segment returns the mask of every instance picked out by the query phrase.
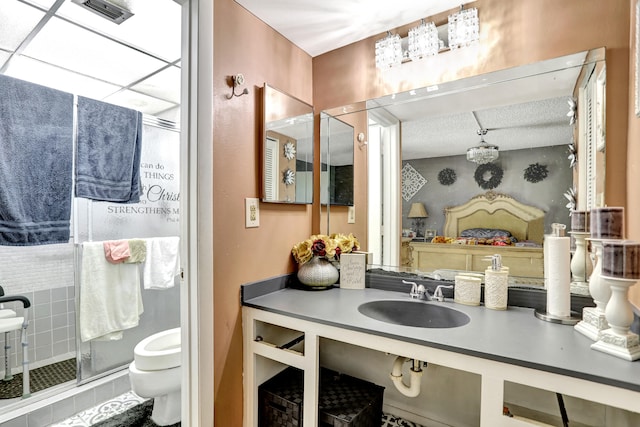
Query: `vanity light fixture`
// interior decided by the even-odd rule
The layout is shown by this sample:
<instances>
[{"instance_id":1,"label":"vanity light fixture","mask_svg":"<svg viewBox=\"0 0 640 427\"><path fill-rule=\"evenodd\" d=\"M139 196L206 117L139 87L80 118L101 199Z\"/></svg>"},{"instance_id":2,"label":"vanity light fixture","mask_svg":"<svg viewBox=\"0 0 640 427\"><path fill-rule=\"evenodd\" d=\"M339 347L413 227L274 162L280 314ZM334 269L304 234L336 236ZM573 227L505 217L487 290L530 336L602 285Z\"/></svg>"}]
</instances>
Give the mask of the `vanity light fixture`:
<instances>
[{"instance_id":1,"label":"vanity light fixture","mask_svg":"<svg viewBox=\"0 0 640 427\"><path fill-rule=\"evenodd\" d=\"M397 34L387 31L387 36L375 42L375 62L378 69L385 70L398 66L405 62L415 61L436 55L444 50L463 48L475 44L479 39L479 23L478 12L476 8L463 9L462 4L459 11L448 16L448 23L437 27L434 22L427 22L423 18L418 26L410 29L407 36L402 38Z\"/></svg>"},{"instance_id":2,"label":"vanity light fixture","mask_svg":"<svg viewBox=\"0 0 640 427\"><path fill-rule=\"evenodd\" d=\"M388 30L387 36L375 42L375 56L376 68L385 69L401 65L403 57L401 39L398 34L392 34Z\"/></svg>"},{"instance_id":3,"label":"vanity light fixture","mask_svg":"<svg viewBox=\"0 0 640 427\"><path fill-rule=\"evenodd\" d=\"M234 96L237 97L248 94L249 92L247 88L243 88L245 89L240 93L235 93L236 88L243 85L245 81L243 74L237 74L235 75L230 77L232 86L232 93L231 95L227 95L227 99L232 99Z\"/></svg>"},{"instance_id":4,"label":"vanity light fixture","mask_svg":"<svg viewBox=\"0 0 640 427\"><path fill-rule=\"evenodd\" d=\"M441 42L438 36L437 28L433 22L426 23L423 18L420 25L409 30L408 37L408 55L410 59L414 61L430 56L434 56L439 52Z\"/></svg>"},{"instance_id":5,"label":"vanity light fixture","mask_svg":"<svg viewBox=\"0 0 640 427\"><path fill-rule=\"evenodd\" d=\"M448 20L448 28L449 46L451 50L469 46L479 40L479 25L478 12L476 8L464 9L460 5L460 10L453 14L449 15Z\"/></svg>"}]
</instances>

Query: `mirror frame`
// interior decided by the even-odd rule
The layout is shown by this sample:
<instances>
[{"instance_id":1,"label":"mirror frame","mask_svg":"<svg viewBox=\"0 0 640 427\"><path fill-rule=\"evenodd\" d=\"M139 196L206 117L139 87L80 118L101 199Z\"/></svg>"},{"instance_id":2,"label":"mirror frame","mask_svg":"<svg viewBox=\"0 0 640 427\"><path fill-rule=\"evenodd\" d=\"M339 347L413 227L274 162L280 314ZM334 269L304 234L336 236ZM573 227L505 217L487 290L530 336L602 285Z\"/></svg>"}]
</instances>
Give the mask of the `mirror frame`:
<instances>
[{"instance_id":1,"label":"mirror frame","mask_svg":"<svg viewBox=\"0 0 640 427\"><path fill-rule=\"evenodd\" d=\"M263 95L262 116L260 137L261 157L261 201L266 203L313 204L314 162L314 135L315 117L313 106L266 83L262 89ZM274 190L277 195L275 198L271 195ZM284 192L284 196L279 195Z\"/></svg>"}]
</instances>

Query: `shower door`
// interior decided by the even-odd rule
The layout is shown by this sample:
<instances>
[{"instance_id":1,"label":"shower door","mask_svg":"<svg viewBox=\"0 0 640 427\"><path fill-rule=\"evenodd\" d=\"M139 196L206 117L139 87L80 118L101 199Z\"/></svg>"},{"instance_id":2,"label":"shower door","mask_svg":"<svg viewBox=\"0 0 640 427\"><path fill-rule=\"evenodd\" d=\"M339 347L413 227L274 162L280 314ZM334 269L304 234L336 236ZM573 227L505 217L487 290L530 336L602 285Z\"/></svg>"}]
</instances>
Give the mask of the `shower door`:
<instances>
[{"instance_id":1,"label":"shower door","mask_svg":"<svg viewBox=\"0 0 640 427\"><path fill-rule=\"evenodd\" d=\"M75 241L76 245L76 304L82 296L79 269L81 258L80 243L85 242L137 238L179 236L180 232L180 133L174 123L146 116L144 120L140 174L142 191L139 203L122 204L76 199ZM76 321L76 329L79 369L78 381L82 383L126 367L133 359L133 350L136 344L144 338L159 331L180 326L180 278L176 277L175 286L167 289L142 289L144 311L140 317L138 326L124 331L123 338L115 341L97 341L81 342L78 317Z\"/></svg>"}]
</instances>

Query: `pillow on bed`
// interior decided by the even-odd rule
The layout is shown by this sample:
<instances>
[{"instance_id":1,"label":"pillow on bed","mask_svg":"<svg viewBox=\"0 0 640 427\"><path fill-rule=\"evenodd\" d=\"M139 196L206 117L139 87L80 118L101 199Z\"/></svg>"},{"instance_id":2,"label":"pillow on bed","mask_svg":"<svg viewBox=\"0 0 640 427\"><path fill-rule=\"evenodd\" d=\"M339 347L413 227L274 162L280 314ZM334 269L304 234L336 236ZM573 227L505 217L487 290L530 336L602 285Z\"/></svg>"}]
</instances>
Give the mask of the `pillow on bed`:
<instances>
[{"instance_id":1,"label":"pillow on bed","mask_svg":"<svg viewBox=\"0 0 640 427\"><path fill-rule=\"evenodd\" d=\"M516 237L512 236L510 232L502 229L480 228L465 229L461 233L461 237L469 239L473 239L477 241L476 244L487 245L514 245L518 241Z\"/></svg>"},{"instance_id":2,"label":"pillow on bed","mask_svg":"<svg viewBox=\"0 0 640 427\"><path fill-rule=\"evenodd\" d=\"M474 228L463 230L460 234L461 237L476 238L484 238L507 237L512 237L511 233L507 230L486 228Z\"/></svg>"}]
</instances>

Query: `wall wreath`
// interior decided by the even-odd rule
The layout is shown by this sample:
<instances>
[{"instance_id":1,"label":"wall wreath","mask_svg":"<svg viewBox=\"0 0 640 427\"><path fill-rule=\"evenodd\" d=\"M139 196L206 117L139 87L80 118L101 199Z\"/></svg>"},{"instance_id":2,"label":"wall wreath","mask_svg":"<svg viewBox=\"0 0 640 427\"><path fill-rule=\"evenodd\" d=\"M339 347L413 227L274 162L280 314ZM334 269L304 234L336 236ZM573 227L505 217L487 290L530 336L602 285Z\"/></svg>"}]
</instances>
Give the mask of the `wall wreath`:
<instances>
[{"instance_id":1,"label":"wall wreath","mask_svg":"<svg viewBox=\"0 0 640 427\"><path fill-rule=\"evenodd\" d=\"M456 174L454 170L450 168L443 168L438 174L438 181L439 181L441 185L445 185L446 186L451 185L455 182L457 178Z\"/></svg>"},{"instance_id":2,"label":"wall wreath","mask_svg":"<svg viewBox=\"0 0 640 427\"><path fill-rule=\"evenodd\" d=\"M500 185L504 173L503 169L499 166L493 163L485 163L487 164L482 164L477 167L474 176L476 182L482 189L489 190L493 189Z\"/></svg>"},{"instance_id":3,"label":"wall wreath","mask_svg":"<svg viewBox=\"0 0 640 427\"><path fill-rule=\"evenodd\" d=\"M541 181L545 179L548 175L548 169L546 165L542 165L538 163L530 164L524 171L524 179L531 183L536 183Z\"/></svg>"}]
</instances>

